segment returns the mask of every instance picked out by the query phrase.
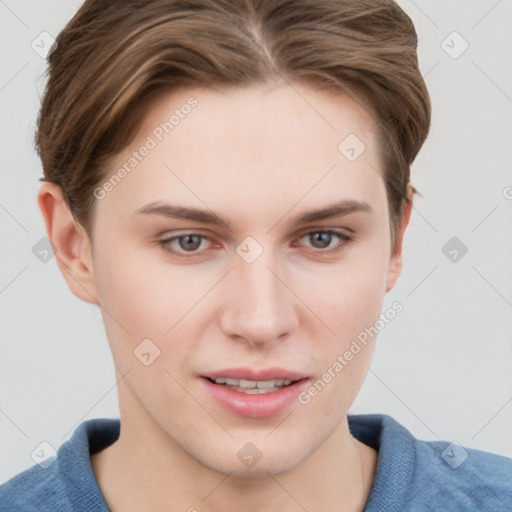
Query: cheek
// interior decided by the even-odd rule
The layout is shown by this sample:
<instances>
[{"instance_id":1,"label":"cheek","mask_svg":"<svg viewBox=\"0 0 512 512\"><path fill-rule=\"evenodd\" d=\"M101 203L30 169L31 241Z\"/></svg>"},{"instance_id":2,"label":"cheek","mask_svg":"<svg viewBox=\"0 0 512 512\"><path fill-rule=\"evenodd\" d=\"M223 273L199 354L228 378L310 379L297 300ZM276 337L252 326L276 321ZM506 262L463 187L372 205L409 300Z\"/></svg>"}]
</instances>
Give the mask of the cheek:
<instances>
[{"instance_id":1,"label":"cheek","mask_svg":"<svg viewBox=\"0 0 512 512\"><path fill-rule=\"evenodd\" d=\"M347 410L360 389L368 370L377 336L375 327L382 311L387 264L385 249L374 243L371 251L368 247L347 259L347 263L329 271L329 275L317 280L316 284L312 282L304 283L302 291L310 307L334 333L327 329L320 322L314 337L315 343L312 352L317 360L316 386L312 391L313 396L311 404L318 414L338 419L339 413ZM324 334L319 336L320 328Z\"/></svg>"},{"instance_id":2,"label":"cheek","mask_svg":"<svg viewBox=\"0 0 512 512\"><path fill-rule=\"evenodd\" d=\"M301 284L301 293L312 310L335 332L327 331L339 348L354 337L358 335L361 330L374 323L380 314L385 293L385 287L387 275L387 261L382 249L373 251L366 248L352 255L344 264L325 270L325 274L318 274L316 279L309 279Z\"/></svg>"},{"instance_id":3,"label":"cheek","mask_svg":"<svg viewBox=\"0 0 512 512\"><path fill-rule=\"evenodd\" d=\"M209 311L205 310L212 298L208 293L218 279L217 275L211 270L200 271L192 265L182 265L170 264L157 247L151 250L134 247L128 243L123 245L123 240L117 243L105 244L105 250L97 252L95 270L100 302L104 308L103 315L106 331L114 357L121 370L139 365L134 358L134 350L146 339L151 340L160 351L161 357L155 360L155 366L165 365L169 367L183 363L192 356L194 340L200 339L199 331L202 325L198 318L205 318Z\"/></svg>"},{"instance_id":4,"label":"cheek","mask_svg":"<svg viewBox=\"0 0 512 512\"><path fill-rule=\"evenodd\" d=\"M157 267L144 260L133 248L124 247L121 241L103 245L96 255L95 270L96 283L107 335L114 353L118 357L123 357L122 352L130 353L143 339L148 338L156 341L168 330L171 324L175 302L180 301L173 289L166 288L159 279ZM129 344L132 350L125 350Z\"/></svg>"},{"instance_id":5,"label":"cheek","mask_svg":"<svg viewBox=\"0 0 512 512\"><path fill-rule=\"evenodd\" d=\"M333 293L323 299L325 303L325 308L319 315L334 332L327 331L327 336L316 336L317 344L314 351L318 360L317 370L322 374L330 371L330 375L336 374L336 379L330 379L327 374L324 380L328 381L332 380L336 382L333 387L341 384L344 389L343 395L350 396L349 388L355 386L353 392L357 391L360 382L364 378L374 349L375 333L372 329L376 324L382 309L383 294L376 289L375 282L367 276L367 279L358 278L356 282L344 280L345 287L343 292ZM322 311L322 303L318 307L318 311Z\"/></svg>"},{"instance_id":6,"label":"cheek","mask_svg":"<svg viewBox=\"0 0 512 512\"><path fill-rule=\"evenodd\" d=\"M166 265L154 257L157 247L151 255L147 250L138 249L126 244L126 249L120 250L106 250L97 255L98 263L95 271L101 303L141 335L149 334L146 329L161 336L169 329L176 316L185 312L187 304L194 299L197 294L189 284L188 276L181 269L186 267Z\"/></svg>"}]
</instances>

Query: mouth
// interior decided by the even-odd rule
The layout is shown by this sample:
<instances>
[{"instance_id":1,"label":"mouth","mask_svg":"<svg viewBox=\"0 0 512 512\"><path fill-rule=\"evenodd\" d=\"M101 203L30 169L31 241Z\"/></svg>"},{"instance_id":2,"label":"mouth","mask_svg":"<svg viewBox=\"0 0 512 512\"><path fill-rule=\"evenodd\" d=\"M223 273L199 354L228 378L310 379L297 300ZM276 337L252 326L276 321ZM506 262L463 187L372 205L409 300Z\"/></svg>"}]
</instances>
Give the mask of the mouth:
<instances>
[{"instance_id":1,"label":"mouth","mask_svg":"<svg viewBox=\"0 0 512 512\"><path fill-rule=\"evenodd\" d=\"M252 418L263 418L277 415L283 412L294 404L298 393L306 387L311 379L304 374L279 368L273 368L261 370L255 370L247 368L233 368L199 376L209 394L220 406L237 415Z\"/></svg>"}]
</instances>

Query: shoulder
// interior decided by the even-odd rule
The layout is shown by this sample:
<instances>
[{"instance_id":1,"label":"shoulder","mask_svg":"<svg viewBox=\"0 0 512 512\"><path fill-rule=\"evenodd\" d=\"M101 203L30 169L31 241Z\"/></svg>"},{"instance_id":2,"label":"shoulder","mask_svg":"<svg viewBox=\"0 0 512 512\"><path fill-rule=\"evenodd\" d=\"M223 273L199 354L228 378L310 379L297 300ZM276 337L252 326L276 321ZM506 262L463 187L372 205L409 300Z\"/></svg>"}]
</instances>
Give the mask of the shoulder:
<instances>
[{"instance_id":1,"label":"shoulder","mask_svg":"<svg viewBox=\"0 0 512 512\"><path fill-rule=\"evenodd\" d=\"M457 504L459 510L512 510L512 459L504 456L466 447L456 442L440 441L427 441L415 440L414 485L422 495L432 503L446 503Z\"/></svg>"},{"instance_id":2,"label":"shoulder","mask_svg":"<svg viewBox=\"0 0 512 512\"><path fill-rule=\"evenodd\" d=\"M94 475L90 461L90 454L100 450L115 441L119 434L119 420L103 419L95 419L83 422L74 431L72 437L61 446L53 459L48 459L18 474L0 486L0 512L65 511L83 510L107 512L108 510Z\"/></svg>"},{"instance_id":3,"label":"shoulder","mask_svg":"<svg viewBox=\"0 0 512 512\"><path fill-rule=\"evenodd\" d=\"M348 416L351 433L362 442L371 446L378 451L377 469L374 482L366 511L383 510L384 505L392 507L387 509L423 511L438 510L464 512L483 510L505 511L512 510L512 459L503 456L465 447L456 442L444 441L426 441L417 439L402 425L390 416L382 414Z\"/></svg>"},{"instance_id":4,"label":"shoulder","mask_svg":"<svg viewBox=\"0 0 512 512\"><path fill-rule=\"evenodd\" d=\"M53 462L47 469L36 465L20 473L12 478L4 484L0 485L0 510L3 512L16 512L20 511L29 512L40 510L51 509L59 510L60 506L62 510L70 504L66 502L66 497L62 490L62 486Z\"/></svg>"}]
</instances>

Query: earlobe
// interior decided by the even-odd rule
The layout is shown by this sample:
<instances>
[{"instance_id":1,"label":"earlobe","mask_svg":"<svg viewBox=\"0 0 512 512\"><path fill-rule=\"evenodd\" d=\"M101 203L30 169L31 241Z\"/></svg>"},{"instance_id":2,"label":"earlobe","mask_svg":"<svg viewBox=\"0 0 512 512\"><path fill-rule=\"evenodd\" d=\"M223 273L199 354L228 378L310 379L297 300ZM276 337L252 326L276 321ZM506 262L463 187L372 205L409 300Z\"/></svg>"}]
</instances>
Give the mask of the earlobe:
<instances>
[{"instance_id":1,"label":"earlobe","mask_svg":"<svg viewBox=\"0 0 512 512\"><path fill-rule=\"evenodd\" d=\"M401 273L402 269L402 247L404 234L409 222L413 203L413 196L412 189L408 186L409 202L406 207L402 218L400 230L397 234L396 244L392 255L391 256L388 272L388 276L385 291L386 293L393 288Z\"/></svg>"},{"instance_id":2,"label":"earlobe","mask_svg":"<svg viewBox=\"0 0 512 512\"><path fill-rule=\"evenodd\" d=\"M70 289L74 295L88 303L98 304L97 295L94 279L90 241L85 229L73 220L61 188L56 184L45 182L41 186L38 193L38 202L45 224L47 235L54 249L56 261L60 270Z\"/></svg>"}]
</instances>

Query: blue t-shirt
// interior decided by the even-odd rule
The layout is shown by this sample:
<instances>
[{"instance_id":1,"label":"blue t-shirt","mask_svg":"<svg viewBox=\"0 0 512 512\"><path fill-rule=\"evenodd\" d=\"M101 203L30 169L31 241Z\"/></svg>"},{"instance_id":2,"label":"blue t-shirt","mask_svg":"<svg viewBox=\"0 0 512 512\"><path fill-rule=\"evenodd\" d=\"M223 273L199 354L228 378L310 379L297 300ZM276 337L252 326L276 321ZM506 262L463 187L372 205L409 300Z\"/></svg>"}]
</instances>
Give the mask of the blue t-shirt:
<instances>
[{"instance_id":1,"label":"blue t-shirt","mask_svg":"<svg viewBox=\"0 0 512 512\"><path fill-rule=\"evenodd\" d=\"M381 414L348 415L349 429L355 438L378 451L378 458L375 479L365 508L365 512L421 512L425 511L446 512L512 512L512 458L463 447L459 444L442 441L422 441L417 439L405 428L390 416ZM75 430L71 438L61 446L54 461L46 468L36 465L18 474L0 487L0 512L41 512L50 511L109 512L108 507L102 495L90 463L90 455L110 445L119 437L120 423L118 419L93 419L81 423Z\"/></svg>"}]
</instances>

